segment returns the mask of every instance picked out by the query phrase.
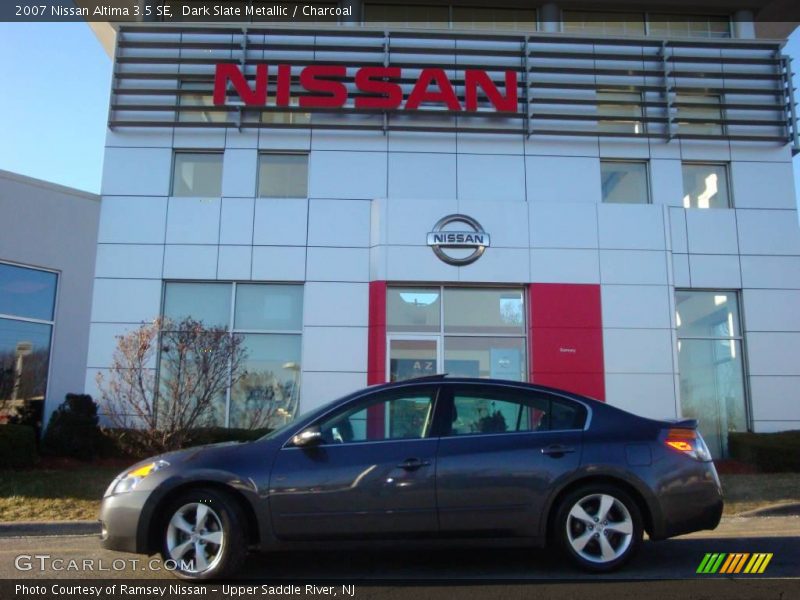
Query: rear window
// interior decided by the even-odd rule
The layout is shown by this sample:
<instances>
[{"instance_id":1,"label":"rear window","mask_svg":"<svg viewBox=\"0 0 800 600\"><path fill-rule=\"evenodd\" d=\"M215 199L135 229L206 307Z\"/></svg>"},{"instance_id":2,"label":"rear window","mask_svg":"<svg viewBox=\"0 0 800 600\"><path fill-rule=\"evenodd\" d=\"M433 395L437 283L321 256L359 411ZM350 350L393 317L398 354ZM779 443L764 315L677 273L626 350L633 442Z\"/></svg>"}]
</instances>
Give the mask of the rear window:
<instances>
[{"instance_id":1,"label":"rear window","mask_svg":"<svg viewBox=\"0 0 800 600\"><path fill-rule=\"evenodd\" d=\"M583 429L586 419L586 409L582 405L561 400L556 399L552 399L550 410L550 430Z\"/></svg>"}]
</instances>

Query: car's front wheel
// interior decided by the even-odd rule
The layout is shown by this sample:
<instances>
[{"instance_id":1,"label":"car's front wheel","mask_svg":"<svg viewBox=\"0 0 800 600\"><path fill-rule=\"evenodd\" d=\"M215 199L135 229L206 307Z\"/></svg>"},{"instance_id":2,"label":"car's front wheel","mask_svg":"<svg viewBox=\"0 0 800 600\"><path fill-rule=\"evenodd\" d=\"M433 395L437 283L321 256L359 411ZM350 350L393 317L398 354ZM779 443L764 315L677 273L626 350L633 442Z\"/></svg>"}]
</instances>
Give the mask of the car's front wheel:
<instances>
[{"instance_id":1,"label":"car's front wheel","mask_svg":"<svg viewBox=\"0 0 800 600\"><path fill-rule=\"evenodd\" d=\"M190 580L204 580L229 577L241 563L247 551L247 544L244 534L244 519L240 508L234 499L216 489L190 489L170 502L161 530L162 547L161 554L165 564L178 577Z\"/></svg>"},{"instance_id":2,"label":"car's front wheel","mask_svg":"<svg viewBox=\"0 0 800 600\"><path fill-rule=\"evenodd\" d=\"M624 490L611 485L588 485L575 490L565 497L559 507L555 524L555 536L563 551L581 568L595 572L608 572L620 568L631 558L638 548L643 537L642 517L637 504Z\"/></svg>"}]
</instances>

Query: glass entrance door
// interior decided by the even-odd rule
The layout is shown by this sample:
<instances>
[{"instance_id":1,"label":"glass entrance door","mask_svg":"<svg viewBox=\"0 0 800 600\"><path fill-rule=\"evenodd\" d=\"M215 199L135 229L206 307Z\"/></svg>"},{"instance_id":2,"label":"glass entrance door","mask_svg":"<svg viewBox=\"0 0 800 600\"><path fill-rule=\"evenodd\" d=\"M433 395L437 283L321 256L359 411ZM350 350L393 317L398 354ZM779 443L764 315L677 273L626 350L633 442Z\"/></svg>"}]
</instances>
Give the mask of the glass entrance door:
<instances>
[{"instance_id":1,"label":"glass entrance door","mask_svg":"<svg viewBox=\"0 0 800 600\"><path fill-rule=\"evenodd\" d=\"M441 372L439 368L441 361L441 350L438 336L416 336L390 335L388 339L388 364L389 382L398 381L437 374Z\"/></svg>"}]
</instances>

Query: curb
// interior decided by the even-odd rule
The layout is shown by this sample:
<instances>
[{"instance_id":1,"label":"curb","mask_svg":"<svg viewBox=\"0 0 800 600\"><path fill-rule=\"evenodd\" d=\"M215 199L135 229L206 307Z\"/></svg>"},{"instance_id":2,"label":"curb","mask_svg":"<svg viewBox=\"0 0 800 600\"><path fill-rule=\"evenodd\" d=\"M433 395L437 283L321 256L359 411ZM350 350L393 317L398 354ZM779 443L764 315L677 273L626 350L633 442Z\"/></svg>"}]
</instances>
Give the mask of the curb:
<instances>
[{"instance_id":1,"label":"curb","mask_svg":"<svg viewBox=\"0 0 800 600\"><path fill-rule=\"evenodd\" d=\"M741 517L765 517L788 516L796 516L800 515L800 503L792 502L772 505L740 513L734 516Z\"/></svg>"},{"instance_id":2,"label":"curb","mask_svg":"<svg viewBox=\"0 0 800 600\"><path fill-rule=\"evenodd\" d=\"M61 521L39 522L20 522L0 523L0 537L52 536L73 535L99 535L101 530L99 521L87 521Z\"/></svg>"}]
</instances>

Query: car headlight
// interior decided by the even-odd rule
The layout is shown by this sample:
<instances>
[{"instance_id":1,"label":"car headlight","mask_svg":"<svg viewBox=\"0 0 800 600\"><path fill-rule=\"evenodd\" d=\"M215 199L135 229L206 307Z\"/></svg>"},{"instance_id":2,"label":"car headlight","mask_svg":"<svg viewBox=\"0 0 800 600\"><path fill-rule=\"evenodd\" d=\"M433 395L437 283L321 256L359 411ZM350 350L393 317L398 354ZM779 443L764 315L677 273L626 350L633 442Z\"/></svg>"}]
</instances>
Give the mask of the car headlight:
<instances>
[{"instance_id":1,"label":"car headlight","mask_svg":"<svg viewBox=\"0 0 800 600\"><path fill-rule=\"evenodd\" d=\"M127 472L122 475L114 486L112 493L117 494L127 492L133 490L138 484L142 480L149 475L165 467L169 466L169 462L162 460L157 460Z\"/></svg>"}]
</instances>

